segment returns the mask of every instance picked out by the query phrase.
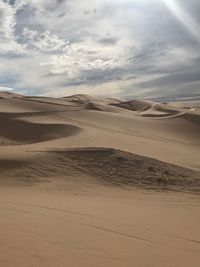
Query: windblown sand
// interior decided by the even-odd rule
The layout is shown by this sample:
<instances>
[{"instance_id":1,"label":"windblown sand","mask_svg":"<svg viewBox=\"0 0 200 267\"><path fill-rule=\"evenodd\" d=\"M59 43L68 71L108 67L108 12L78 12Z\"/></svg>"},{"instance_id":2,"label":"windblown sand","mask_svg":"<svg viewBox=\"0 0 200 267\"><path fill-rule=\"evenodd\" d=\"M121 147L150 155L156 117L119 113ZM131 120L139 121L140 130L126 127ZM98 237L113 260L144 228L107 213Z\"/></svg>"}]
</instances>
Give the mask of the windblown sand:
<instances>
[{"instance_id":1,"label":"windblown sand","mask_svg":"<svg viewBox=\"0 0 200 267\"><path fill-rule=\"evenodd\" d=\"M58 266L64 267L123 266L199 267L200 257L200 195L200 116L198 104L178 103L161 104L143 100L123 101L116 99L102 99L84 95L78 95L62 98L28 97L10 93L0 93L0 263L1 267Z\"/></svg>"}]
</instances>

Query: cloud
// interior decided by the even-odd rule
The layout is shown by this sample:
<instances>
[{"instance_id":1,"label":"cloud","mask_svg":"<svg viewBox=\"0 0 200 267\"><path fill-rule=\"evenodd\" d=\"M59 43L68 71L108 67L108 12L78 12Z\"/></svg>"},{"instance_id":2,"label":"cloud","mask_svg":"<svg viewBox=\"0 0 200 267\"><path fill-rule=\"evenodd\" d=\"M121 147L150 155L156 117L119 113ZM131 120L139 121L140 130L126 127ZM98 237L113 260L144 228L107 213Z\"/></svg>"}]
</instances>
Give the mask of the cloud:
<instances>
[{"instance_id":1,"label":"cloud","mask_svg":"<svg viewBox=\"0 0 200 267\"><path fill-rule=\"evenodd\" d=\"M23 29L23 34L24 38L29 42L30 41L36 40L34 39L38 36L38 32L36 31L31 30L26 27Z\"/></svg>"},{"instance_id":2,"label":"cloud","mask_svg":"<svg viewBox=\"0 0 200 267\"><path fill-rule=\"evenodd\" d=\"M60 50L65 48L68 43L66 40L59 39L59 37L55 34L53 34L49 31L48 30L39 34L38 31L31 30L26 27L23 30L23 36L26 43L29 48L36 48L44 52L51 52Z\"/></svg>"},{"instance_id":3,"label":"cloud","mask_svg":"<svg viewBox=\"0 0 200 267\"><path fill-rule=\"evenodd\" d=\"M105 37L101 39L98 41L102 44L107 45L116 45L118 41L118 39L117 38L109 37Z\"/></svg>"},{"instance_id":4,"label":"cloud","mask_svg":"<svg viewBox=\"0 0 200 267\"><path fill-rule=\"evenodd\" d=\"M1 54L11 52L21 52L21 48L16 41L16 40L14 32L16 23L15 18L15 10L7 3L1 0L0 3L0 45L0 52Z\"/></svg>"},{"instance_id":5,"label":"cloud","mask_svg":"<svg viewBox=\"0 0 200 267\"><path fill-rule=\"evenodd\" d=\"M0 86L0 91L5 92L13 91L15 89L8 87L4 87Z\"/></svg>"},{"instance_id":6,"label":"cloud","mask_svg":"<svg viewBox=\"0 0 200 267\"><path fill-rule=\"evenodd\" d=\"M119 67L119 63L117 58L107 57L107 56L100 58L99 51L98 49L95 49L88 45L73 44L69 44L65 46L63 54L54 55L50 57L50 59L45 62L41 63L42 66L46 66L49 68L49 72L55 75L58 74L66 74L68 79L78 79L82 77L85 81L87 77L84 72L97 71L108 71L115 68Z\"/></svg>"},{"instance_id":7,"label":"cloud","mask_svg":"<svg viewBox=\"0 0 200 267\"><path fill-rule=\"evenodd\" d=\"M29 94L53 94L56 90L56 95L68 94L70 92L86 91L92 94L102 94L107 92L106 88L113 88L113 94L124 96L174 94L173 92L184 92L189 85L188 93L196 92L200 86L200 82L197 77L200 73L199 61L200 55L199 45L181 21L165 6L164 1L156 0L114 0L87 0L83 1L75 0L15 0L6 1L0 0L0 84L4 85ZM197 28L200 24L199 13L200 5L198 0L185 1L174 0L189 18L193 17Z\"/></svg>"}]
</instances>

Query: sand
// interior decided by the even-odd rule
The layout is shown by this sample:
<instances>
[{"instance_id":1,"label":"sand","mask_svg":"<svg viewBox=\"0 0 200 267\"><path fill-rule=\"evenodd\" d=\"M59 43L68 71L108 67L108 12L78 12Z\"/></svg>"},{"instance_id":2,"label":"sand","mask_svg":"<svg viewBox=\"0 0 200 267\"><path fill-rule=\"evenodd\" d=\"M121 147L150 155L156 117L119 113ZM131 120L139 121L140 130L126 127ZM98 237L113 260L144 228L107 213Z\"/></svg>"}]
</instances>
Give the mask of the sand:
<instances>
[{"instance_id":1,"label":"sand","mask_svg":"<svg viewBox=\"0 0 200 267\"><path fill-rule=\"evenodd\" d=\"M104 266L127 266L198 267L200 260L200 200L199 196L200 188L200 115L198 102L194 104L180 103L156 103L145 100L124 101L112 98L98 98L86 95L77 95L63 98L29 97L10 93L0 92L0 199L0 266L6 267L51 266L79 266L83 267Z\"/></svg>"}]
</instances>

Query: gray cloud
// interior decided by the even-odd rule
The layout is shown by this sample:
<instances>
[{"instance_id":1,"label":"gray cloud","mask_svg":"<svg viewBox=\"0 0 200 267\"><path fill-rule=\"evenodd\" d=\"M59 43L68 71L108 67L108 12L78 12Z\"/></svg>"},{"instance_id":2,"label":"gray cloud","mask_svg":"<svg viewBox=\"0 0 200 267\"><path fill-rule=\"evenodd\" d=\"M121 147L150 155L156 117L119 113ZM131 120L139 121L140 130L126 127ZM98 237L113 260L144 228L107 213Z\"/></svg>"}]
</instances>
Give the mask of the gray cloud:
<instances>
[{"instance_id":1,"label":"gray cloud","mask_svg":"<svg viewBox=\"0 0 200 267\"><path fill-rule=\"evenodd\" d=\"M100 43L104 45L113 45L117 44L118 40L117 38L109 37L105 37L97 41Z\"/></svg>"},{"instance_id":2,"label":"gray cloud","mask_svg":"<svg viewBox=\"0 0 200 267\"><path fill-rule=\"evenodd\" d=\"M9 0L9 4L12 5L14 5L16 0Z\"/></svg>"},{"instance_id":3,"label":"gray cloud","mask_svg":"<svg viewBox=\"0 0 200 267\"><path fill-rule=\"evenodd\" d=\"M188 71L182 72L166 75L162 77L156 78L152 80L144 82L139 83L138 86L142 88L160 88L160 90L170 88L177 88L177 86L181 86L181 85L190 83L191 82L200 82L200 68L199 70L193 71Z\"/></svg>"}]
</instances>

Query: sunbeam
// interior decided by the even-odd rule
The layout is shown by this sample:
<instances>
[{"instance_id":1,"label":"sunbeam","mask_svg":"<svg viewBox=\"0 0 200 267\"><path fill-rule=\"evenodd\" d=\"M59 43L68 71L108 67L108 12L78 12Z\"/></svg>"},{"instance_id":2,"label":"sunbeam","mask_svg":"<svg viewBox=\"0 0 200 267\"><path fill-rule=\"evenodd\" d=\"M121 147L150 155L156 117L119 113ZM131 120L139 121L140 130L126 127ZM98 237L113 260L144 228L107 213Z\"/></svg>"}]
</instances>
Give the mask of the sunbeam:
<instances>
[{"instance_id":1,"label":"sunbeam","mask_svg":"<svg viewBox=\"0 0 200 267\"><path fill-rule=\"evenodd\" d=\"M195 21L195 20L190 17L180 6L176 1L177 0L163 0L163 1L165 4L170 10L173 14L185 27L196 40L200 43L200 30L199 26Z\"/></svg>"}]
</instances>

